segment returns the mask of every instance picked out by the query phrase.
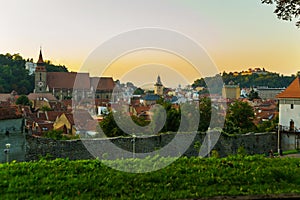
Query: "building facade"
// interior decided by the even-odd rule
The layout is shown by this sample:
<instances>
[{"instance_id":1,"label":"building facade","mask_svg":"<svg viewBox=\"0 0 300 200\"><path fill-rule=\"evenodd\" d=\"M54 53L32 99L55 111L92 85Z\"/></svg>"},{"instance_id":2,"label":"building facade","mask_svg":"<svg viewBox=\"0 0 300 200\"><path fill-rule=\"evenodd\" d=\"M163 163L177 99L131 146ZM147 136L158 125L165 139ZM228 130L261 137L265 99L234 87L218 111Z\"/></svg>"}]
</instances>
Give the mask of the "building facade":
<instances>
[{"instance_id":1,"label":"building facade","mask_svg":"<svg viewBox=\"0 0 300 200\"><path fill-rule=\"evenodd\" d=\"M300 77L298 76L285 90L276 96L279 100L279 124L285 129L291 131L300 130Z\"/></svg>"},{"instance_id":2,"label":"building facade","mask_svg":"<svg viewBox=\"0 0 300 200\"><path fill-rule=\"evenodd\" d=\"M261 87L257 87L257 91L258 95L261 99L276 99L276 95L277 95L283 91L284 91L285 88L275 88Z\"/></svg>"},{"instance_id":3,"label":"building facade","mask_svg":"<svg viewBox=\"0 0 300 200\"><path fill-rule=\"evenodd\" d=\"M222 90L222 96L223 98L232 99L236 99L240 98L241 91L239 85L235 85L231 80L228 85L225 85L224 83Z\"/></svg>"}]
</instances>

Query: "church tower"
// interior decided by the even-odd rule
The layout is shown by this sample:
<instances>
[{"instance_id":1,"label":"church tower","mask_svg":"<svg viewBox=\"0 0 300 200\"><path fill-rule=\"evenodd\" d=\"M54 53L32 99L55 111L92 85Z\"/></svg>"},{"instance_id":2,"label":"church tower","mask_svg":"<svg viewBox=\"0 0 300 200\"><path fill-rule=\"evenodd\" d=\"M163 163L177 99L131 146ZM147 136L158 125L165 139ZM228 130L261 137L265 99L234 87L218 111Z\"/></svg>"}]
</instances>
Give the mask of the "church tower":
<instances>
[{"instance_id":1,"label":"church tower","mask_svg":"<svg viewBox=\"0 0 300 200\"><path fill-rule=\"evenodd\" d=\"M35 93L43 93L47 92L47 73L46 68L44 64L42 53L41 49L40 48L39 60L38 58L37 66L35 72Z\"/></svg>"},{"instance_id":2,"label":"church tower","mask_svg":"<svg viewBox=\"0 0 300 200\"><path fill-rule=\"evenodd\" d=\"M157 81L154 86L154 94L158 94L156 95L162 96L163 94L163 90L164 88L162 83L161 82L160 76L158 74Z\"/></svg>"}]
</instances>

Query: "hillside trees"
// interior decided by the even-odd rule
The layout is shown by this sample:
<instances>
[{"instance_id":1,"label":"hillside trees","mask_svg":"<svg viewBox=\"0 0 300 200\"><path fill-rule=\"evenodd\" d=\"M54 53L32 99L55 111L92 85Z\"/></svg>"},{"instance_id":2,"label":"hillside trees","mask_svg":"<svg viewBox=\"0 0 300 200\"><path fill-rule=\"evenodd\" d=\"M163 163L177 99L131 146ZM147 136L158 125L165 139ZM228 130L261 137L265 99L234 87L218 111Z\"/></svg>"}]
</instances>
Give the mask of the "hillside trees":
<instances>
[{"instance_id":1,"label":"hillside trees","mask_svg":"<svg viewBox=\"0 0 300 200\"><path fill-rule=\"evenodd\" d=\"M295 75L290 76L286 76L280 75L276 73L269 73L265 75L261 74L243 75L234 76L232 72L228 73L224 72L221 76L223 80L224 84L228 84L231 80L232 81L237 84L239 84L241 88L247 87L245 88L247 88L263 86L271 88L282 88L286 87L295 79ZM202 78L195 80L192 86L194 88L201 86L199 87L207 87L205 82L217 80L216 79L221 75L217 75L213 77ZM216 88L222 88L222 86L216 85L214 89L213 87L210 92L211 94L218 93L222 93Z\"/></svg>"},{"instance_id":2,"label":"hillside trees","mask_svg":"<svg viewBox=\"0 0 300 200\"><path fill-rule=\"evenodd\" d=\"M9 93L13 90L14 90L19 94L27 94L31 92L33 92L34 86L34 75L29 75L28 71L25 68L25 66L26 60L22 58L22 56L18 54L12 54L6 53L8 54L0 54L0 93ZM61 65L57 66L53 64L49 61L45 63L45 64L47 71L51 72L52 71L68 71L66 67ZM34 59L27 59L27 61L31 60L32 61Z\"/></svg>"}]
</instances>

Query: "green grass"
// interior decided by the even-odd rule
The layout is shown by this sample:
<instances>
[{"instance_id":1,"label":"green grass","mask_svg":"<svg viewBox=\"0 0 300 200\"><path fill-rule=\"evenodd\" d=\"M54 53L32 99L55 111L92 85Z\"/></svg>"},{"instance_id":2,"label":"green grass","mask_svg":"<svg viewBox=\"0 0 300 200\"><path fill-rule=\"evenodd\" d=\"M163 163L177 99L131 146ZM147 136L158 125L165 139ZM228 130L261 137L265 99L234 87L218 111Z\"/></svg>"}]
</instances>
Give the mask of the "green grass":
<instances>
[{"instance_id":1,"label":"green grass","mask_svg":"<svg viewBox=\"0 0 300 200\"><path fill-rule=\"evenodd\" d=\"M298 150L286 150L288 151L283 151L282 154L283 155L295 154L300 153L300 151ZM278 152L277 152L273 154L275 155L273 156L278 156Z\"/></svg>"},{"instance_id":2,"label":"green grass","mask_svg":"<svg viewBox=\"0 0 300 200\"><path fill-rule=\"evenodd\" d=\"M289 150L287 151L283 151L283 153L281 154L285 155L292 154L296 154L300 152L299 150Z\"/></svg>"},{"instance_id":3,"label":"green grass","mask_svg":"<svg viewBox=\"0 0 300 200\"><path fill-rule=\"evenodd\" d=\"M26 162L18 163L0 164L0 189L1 199L175 199L194 198L227 195L283 194L300 193L300 159L290 158L275 158L271 159L256 155L257 156L232 156L225 158L209 158L205 159L197 158L188 158L184 157L179 159L167 167L157 171L146 173L128 173L111 169L98 160L84 160L72 161L65 159L58 159L50 161L42 160L35 162ZM168 162L170 158L148 158L143 160L137 159L120 160L107 162L115 166L120 167L126 170L133 167L147 168L149 170L153 167Z\"/></svg>"}]
</instances>

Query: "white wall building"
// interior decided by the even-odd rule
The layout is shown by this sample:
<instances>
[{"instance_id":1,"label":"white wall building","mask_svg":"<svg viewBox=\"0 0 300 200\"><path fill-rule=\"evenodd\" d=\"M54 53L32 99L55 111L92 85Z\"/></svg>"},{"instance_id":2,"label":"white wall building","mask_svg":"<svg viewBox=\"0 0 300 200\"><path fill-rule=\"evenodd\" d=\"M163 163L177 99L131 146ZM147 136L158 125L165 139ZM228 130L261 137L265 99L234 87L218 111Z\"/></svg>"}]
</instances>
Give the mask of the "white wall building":
<instances>
[{"instance_id":1,"label":"white wall building","mask_svg":"<svg viewBox=\"0 0 300 200\"><path fill-rule=\"evenodd\" d=\"M29 75L32 75L34 73L37 66L37 64L32 62L26 62L25 65L25 69L28 70L29 70Z\"/></svg>"},{"instance_id":2,"label":"white wall building","mask_svg":"<svg viewBox=\"0 0 300 200\"><path fill-rule=\"evenodd\" d=\"M300 129L300 79L298 76L284 91L280 93L276 96L279 100L279 124L285 129L291 130L291 131Z\"/></svg>"}]
</instances>

